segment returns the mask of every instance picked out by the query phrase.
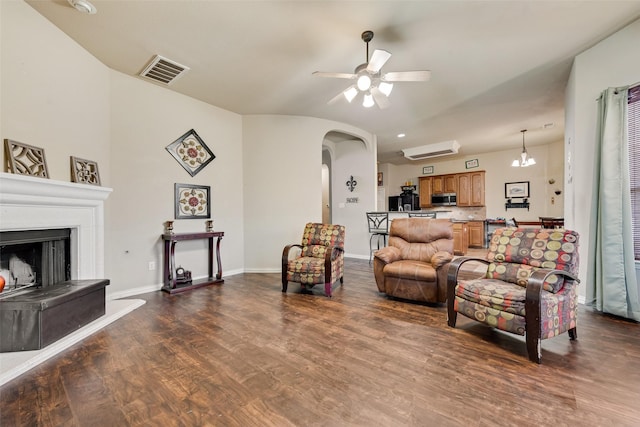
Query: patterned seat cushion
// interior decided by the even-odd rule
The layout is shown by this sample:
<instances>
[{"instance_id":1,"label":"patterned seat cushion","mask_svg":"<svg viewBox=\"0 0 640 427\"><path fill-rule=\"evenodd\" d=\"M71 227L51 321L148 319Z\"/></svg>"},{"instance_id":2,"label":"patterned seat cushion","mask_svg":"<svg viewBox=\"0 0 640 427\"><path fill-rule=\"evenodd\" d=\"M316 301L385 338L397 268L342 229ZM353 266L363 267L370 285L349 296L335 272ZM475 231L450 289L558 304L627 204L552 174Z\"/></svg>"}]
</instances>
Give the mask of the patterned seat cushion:
<instances>
[{"instance_id":1,"label":"patterned seat cushion","mask_svg":"<svg viewBox=\"0 0 640 427\"><path fill-rule=\"evenodd\" d=\"M459 280L455 290L454 309L466 316L494 327L521 335L525 335L525 303L526 289L516 284L495 279L483 279ZM558 335L576 326L577 289L574 285L562 288L558 293L553 293L542 290L541 295L541 338L546 339Z\"/></svg>"},{"instance_id":2,"label":"patterned seat cushion","mask_svg":"<svg viewBox=\"0 0 640 427\"><path fill-rule=\"evenodd\" d=\"M524 316L525 310L526 289L518 285L500 280L496 279L491 279L481 278L470 280L459 280L456 289L456 295L473 302L502 311Z\"/></svg>"}]
</instances>

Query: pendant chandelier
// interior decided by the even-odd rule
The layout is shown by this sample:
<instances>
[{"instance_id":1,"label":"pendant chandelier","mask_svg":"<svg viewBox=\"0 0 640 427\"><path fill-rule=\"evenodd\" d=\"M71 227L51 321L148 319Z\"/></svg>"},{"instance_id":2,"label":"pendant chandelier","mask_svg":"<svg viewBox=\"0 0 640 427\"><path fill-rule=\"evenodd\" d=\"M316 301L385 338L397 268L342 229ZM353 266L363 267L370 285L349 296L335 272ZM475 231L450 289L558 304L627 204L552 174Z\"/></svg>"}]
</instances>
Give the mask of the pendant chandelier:
<instances>
[{"instance_id":1,"label":"pendant chandelier","mask_svg":"<svg viewBox=\"0 0 640 427\"><path fill-rule=\"evenodd\" d=\"M525 132L528 130L524 129L526 130L521 130L522 136L522 151L519 159L514 160L511 165L513 167L527 167L536 164L535 159L529 155L526 149L525 144Z\"/></svg>"}]
</instances>

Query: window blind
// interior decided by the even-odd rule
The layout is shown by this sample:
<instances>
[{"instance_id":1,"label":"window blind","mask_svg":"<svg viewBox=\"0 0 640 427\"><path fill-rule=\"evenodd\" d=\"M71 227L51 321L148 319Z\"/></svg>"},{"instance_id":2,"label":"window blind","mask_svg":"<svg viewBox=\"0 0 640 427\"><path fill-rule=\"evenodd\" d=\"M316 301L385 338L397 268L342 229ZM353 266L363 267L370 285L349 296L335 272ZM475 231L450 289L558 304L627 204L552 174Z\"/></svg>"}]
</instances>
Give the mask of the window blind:
<instances>
[{"instance_id":1,"label":"window blind","mask_svg":"<svg viewBox=\"0 0 640 427\"><path fill-rule=\"evenodd\" d=\"M635 260L640 260L640 85L629 89L628 96L628 125L629 147L630 185L631 196L632 219Z\"/></svg>"}]
</instances>

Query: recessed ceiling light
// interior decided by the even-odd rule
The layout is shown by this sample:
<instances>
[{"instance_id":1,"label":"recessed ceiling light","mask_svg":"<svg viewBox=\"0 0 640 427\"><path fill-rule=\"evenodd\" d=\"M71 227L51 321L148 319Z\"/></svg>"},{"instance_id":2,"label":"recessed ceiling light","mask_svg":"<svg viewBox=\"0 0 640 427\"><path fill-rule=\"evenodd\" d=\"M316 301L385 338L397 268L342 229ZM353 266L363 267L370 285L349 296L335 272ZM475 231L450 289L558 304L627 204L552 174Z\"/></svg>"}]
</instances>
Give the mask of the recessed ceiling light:
<instances>
[{"instance_id":1,"label":"recessed ceiling light","mask_svg":"<svg viewBox=\"0 0 640 427\"><path fill-rule=\"evenodd\" d=\"M94 5L93 5L87 0L68 0L69 4L73 7L78 11L82 13L89 14L94 14L98 11L97 10Z\"/></svg>"},{"instance_id":2,"label":"recessed ceiling light","mask_svg":"<svg viewBox=\"0 0 640 427\"><path fill-rule=\"evenodd\" d=\"M399 138L404 138L406 135L404 133L400 133L396 136Z\"/></svg>"}]
</instances>

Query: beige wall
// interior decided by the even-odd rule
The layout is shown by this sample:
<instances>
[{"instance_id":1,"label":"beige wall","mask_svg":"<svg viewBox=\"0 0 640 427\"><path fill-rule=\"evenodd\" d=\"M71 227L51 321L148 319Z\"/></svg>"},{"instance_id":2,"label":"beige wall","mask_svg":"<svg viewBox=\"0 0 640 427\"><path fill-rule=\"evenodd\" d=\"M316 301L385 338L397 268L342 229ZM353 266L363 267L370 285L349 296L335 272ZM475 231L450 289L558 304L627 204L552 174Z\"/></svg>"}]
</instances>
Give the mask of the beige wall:
<instances>
[{"instance_id":1,"label":"beige wall","mask_svg":"<svg viewBox=\"0 0 640 427\"><path fill-rule=\"evenodd\" d=\"M372 135L354 127L331 121L305 117L288 116L251 115L243 117L243 141L244 183L243 189L245 212L245 244L244 261L248 271L280 271L280 256L285 245L299 242L306 222L319 222L322 218L322 146L325 135L330 131L338 131L359 137L370 143L373 139ZM332 154L334 163L332 167L334 207L333 212L333 222L340 224L355 218L359 219L362 227L366 226L364 211L360 217L358 213L344 214L335 210L336 185L346 173L336 161L336 155L341 156L337 148ZM373 166L376 162L359 159L365 164L371 164L368 176L363 172L362 186L372 192L375 175ZM365 241L356 243L352 241L345 244L345 251L357 254L368 254ZM347 241L351 234L347 229Z\"/></svg>"},{"instance_id":2,"label":"beige wall","mask_svg":"<svg viewBox=\"0 0 640 427\"><path fill-rule=\"evenodd\" d=\"M103 186L111 186L109 149L110 137L109 110L110 106L109 73L107 68L23 1L1 1L0 6L1 14L0 37L2 41L0 56L1 60L0 137L44 148L50 178L70 182L70 156L97 161ZM0 154L4 172L4 147Z\"/></svg>"},{"instance_id":3,"label":"beige wall","mask_svg":"<svg viewBox=\"0 0 640 427\"><path fill-rule=\"evenodd\" d=\"M113 71L111 75L111 115L113 172L112 177L114 192L109 198L107 216L110 220L106 233L110 238L107 250L106 266L112 282L119 288L139 287L142 283L152 285L161 283L162 243L160 236L165 221L174 219L174 183L205 185L211 188L211 218L214 222L214 229L226 232L222 242L222 256L223 272L227 274L243 271L243 248L242 151L241 116L176 93L154 84ZM217 157L193 177L166 151L165 147L193 128ZM176 263L193 272L194 278L207 276L206 241L179 242L176 247ZM175 219L174 228L175 233L205 231L204 219ZM155 262L158 268L151 272L148 268L149 261Z\"/></svg>"}]
</instances>

